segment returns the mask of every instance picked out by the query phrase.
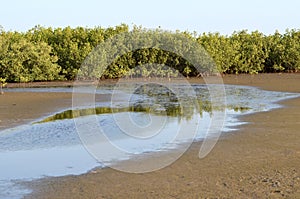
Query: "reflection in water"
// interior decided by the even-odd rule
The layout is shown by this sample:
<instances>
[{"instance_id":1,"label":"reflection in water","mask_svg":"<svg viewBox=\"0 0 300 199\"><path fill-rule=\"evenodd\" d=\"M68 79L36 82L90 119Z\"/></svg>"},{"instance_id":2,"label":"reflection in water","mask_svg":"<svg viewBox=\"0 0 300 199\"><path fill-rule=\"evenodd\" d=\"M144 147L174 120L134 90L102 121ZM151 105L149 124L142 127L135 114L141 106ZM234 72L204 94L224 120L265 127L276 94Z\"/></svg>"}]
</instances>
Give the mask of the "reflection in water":
<instances>
[{"instance_id":1,"label":"reflection in water","mask_svg":"<svg viewBox=\"0 0 300 199\"><path fill-rule=\"evenodd\" d=\"M215 111L225 111L225 109L233 110L237 112L245 112L250 110L250 107L237 104L226 105L224 104L212 104L208 98L207 87L195 87L193 91L192 91L181 86L177 86L177 93L164 85L149 83L150 84L135 85L135 89L132 95L136 98L131 98L128 106L121 106L112 107L104 106L93 108L78 109L72 110L67 110L44 119L39 123L59 120L77 118L82 116L106 114L128 112L140 112L163 116L179 117L188 120L190 120L195 113L199 113L201 117L204 111L211 114ZM127 87L123 85L122 90L126 91ZM172 87L176 90L176 85ZM194 96L193 92L196 91Z\"/></svg>"},{"instance_id":2,"label":"reflection in water","mask_svg":"<svg viewBox=\"0 0 300 199\"><path fill-rule=\"evenodd\" d=\"M175 92L163 86L146 84L148 85L137 85L129 102L130 103L117 103L112 106L108 106L109 102L103 103L95 102L96 108L86 107L87 106L78 107L74 110L67 110L49 117L39 122L9 129L0 132L0 198L21 198L26 193L30 192L30 190L25 190L15 185L13 180L29 180L43 177L44 176L59 176L84 173L91 169L101 165L85 151L78 136L74 122L71 118L76 118L89 121L89 117L95 115L100 125L107 134L108 137L121 147L131 152L138 153L158 151L167 144L163 141L173 136L181 122L186 124L185 128L194 125L193 116L201 117L200 123L201 128L195 139L201 139L205 134L205 129L209 128L210 116L218 111L226 110L226 118L224 131L230 131L241 123L237 117L243 113L251 113L265 111L280 107L274 102L294 97L299 97L300 94L264 91L253 87L233 86L225 86L227 102L227 104L213 104L210 102L209 93L205 85L194 84L192 87L196 95L196 99L192 97L187 89L182 85L172 85L180 92ZM115 119L117 116L123 119L128 113L142 128L149 120L149 114L154 115L157 120L166 120L166 125L164 129L165 134L153 135L154 142L147 142L147 139L134 143L133 140L124 139L125 136L116 124ZM103 87L96 90L96 94L112 94L114 87ZM52 88L40 90L30 89L27 91L46 92L53 92ZM127 95L131 92L126 93L126 89L121 89L117 92L122 95ZM58 88L63 92L72 92L72 89L62 88Z\"/></svg>"},{"instance_id":3,"label":"reflection in water","mask_svg":"<svg viewBox=\"0 0 300 199\"><path fill-rule=\"evenodd\" d=\"M196 108L191 106L187 106L183 108L176 104L170 104L162 108L160 107L156 109L155 106L145 106L145 104L138 104L128 107L114 107L116 108L108 107L100 107L83 109L71 110L67 110L62 112L46 118L36 123L52 122L51 121L59 120L76 118L84 116L93 115L107 114L127 112L136 112L149 113L155 115L167 116L176 117L181 117L185 119L189 120L195 112ZM242 113L250 110L250 107L229 106L225 107L214 107L214 110L213 110L210 102L204 101L206 102L199 101L198 106L199 108L197 112L202 116L203 112L207 112L211 114L215 111L223 111L226 107L226 109L231 110Z\"/></svg>"}]
</instances>

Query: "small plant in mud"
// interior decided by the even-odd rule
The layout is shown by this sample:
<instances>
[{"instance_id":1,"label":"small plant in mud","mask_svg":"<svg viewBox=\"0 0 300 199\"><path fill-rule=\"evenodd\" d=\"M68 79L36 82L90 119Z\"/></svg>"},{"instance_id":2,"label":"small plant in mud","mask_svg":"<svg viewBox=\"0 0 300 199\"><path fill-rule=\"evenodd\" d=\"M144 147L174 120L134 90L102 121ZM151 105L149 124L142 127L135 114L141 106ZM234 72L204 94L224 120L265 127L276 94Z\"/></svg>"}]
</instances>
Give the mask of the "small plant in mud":
<instances>
[{"instance_id":1,"label":"small plant in mud","mask_svg":"<svg viewBox=\"0 0 300 199\"><path fill-rule=\"evenodd\" d=\"M4 78L0 78L0 95L4 94L3 89L3 88L7 83L6 84L6 79Z\"/></svg>"}]
</instances>

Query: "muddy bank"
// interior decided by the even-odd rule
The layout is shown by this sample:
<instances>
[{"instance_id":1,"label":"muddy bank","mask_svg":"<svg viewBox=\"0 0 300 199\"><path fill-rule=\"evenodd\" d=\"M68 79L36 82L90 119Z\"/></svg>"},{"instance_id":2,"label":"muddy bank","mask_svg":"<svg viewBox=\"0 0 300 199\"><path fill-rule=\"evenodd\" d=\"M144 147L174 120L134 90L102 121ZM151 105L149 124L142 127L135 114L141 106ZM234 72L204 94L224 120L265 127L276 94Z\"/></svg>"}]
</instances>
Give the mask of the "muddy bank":
<instances>
[{"instance_id":1,"label":"muddy bank","mask_svg":"<svg viewBox=\"0 0 300 199\"><path fill-rule=\"evenodd\" d=\"M72 97L71 93L49 93L27 92L22 93L16 92L5 92L5 94L0 96L0 130L22 124L25 124L33 121L41 117L46 116L52 113L60 110L64 108L72 106Z\"/></svg>"},{"instance_id":2,"label":"muddy bank","mask_svg":"<svg viewBox=\"0 0 300 199\"><path fill-rule=\"evenodd\" d=\"M244 116L241 119L250 123L241 127L239 131L223 135L211 153L203 159L198 159L198 154L201 143L194 143L188 151L177 161L162 170L143 174L133 174L120 172L109 168L97 170L90 173L78 176L70 176L45 179L33 182L30 186L35 191L25 198L158 198L300 198L300 132L300 98L281 102L285 107L280 109ZM256 75L224 76L224 83L233 84L255 86L268 90L295 92L300 92L300 74L266 74L262 75ZM17 118L30 117L34 118L43 107L53 108L58 107L54 101L66 100L66 106L70 99L70 94L60 94L56 97L51 95L44 99L38 95L31 99L23 100L22 94L17 98L12 95L10 100L6 101L7 105L12 105L13 100L19 100L20 108L15 110L24 114L33 99L40 101L36 107L31 107L32 113L26 116L21 114ZM14 116L13 111L8 111L5 117L10 119ZM165 158L166 154L162 154L161 158ZM13 110L5 106L7 110ZM4 99L1 95L0 100Z\"/></svg>"}]
</instances>

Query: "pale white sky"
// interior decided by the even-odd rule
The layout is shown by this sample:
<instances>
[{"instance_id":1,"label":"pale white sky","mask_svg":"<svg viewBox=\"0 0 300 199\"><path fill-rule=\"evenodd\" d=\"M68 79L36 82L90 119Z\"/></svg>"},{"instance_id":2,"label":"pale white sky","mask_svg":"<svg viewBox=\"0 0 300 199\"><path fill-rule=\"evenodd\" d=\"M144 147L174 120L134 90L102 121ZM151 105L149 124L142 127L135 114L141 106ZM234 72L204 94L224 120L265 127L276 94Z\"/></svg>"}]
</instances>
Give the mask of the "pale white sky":
<instances>
[{"instance_id":1,"label":"pale white sky","mask_svg":"<svg viewBox=\"0 0 300 199\"><path fill-rule=\"evenodd\" d=\"M140 25L146 28L156 28L160 25L162 29L173 30L184 30L201 32L219 32L223 34L230 34L235 30L247 29L251 31L258 30L266 34L274 33L276 29L283 33L286 28L293 28L300 29L300 1L296 0L251 0L244 1L240 0L209 0L205 1L199 0L153 0L149 1L133 0L71 0L11 0L9 1L2 1L0 5L0 25L6 30L12 30L25 31L37 25L56 27L77 26L89 27L100 26L105 27L118 25L122 23Z\"/></svg>"}]
</instances>

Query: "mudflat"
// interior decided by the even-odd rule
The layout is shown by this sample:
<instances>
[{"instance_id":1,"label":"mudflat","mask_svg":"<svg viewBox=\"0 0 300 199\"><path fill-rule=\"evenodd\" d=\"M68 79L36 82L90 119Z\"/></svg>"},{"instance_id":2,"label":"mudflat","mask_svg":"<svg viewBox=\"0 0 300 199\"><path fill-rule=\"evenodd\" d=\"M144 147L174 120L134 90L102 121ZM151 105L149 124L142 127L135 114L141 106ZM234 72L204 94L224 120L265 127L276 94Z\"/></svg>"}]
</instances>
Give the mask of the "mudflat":
<instances>
[{"instance_id":1,"label":"mudflat","mask_svg":"<svg viewBox=\"0 0 300 199\"><path fill-rule=\"evenodd\" d=\"M25 124L33 121L41 117L46 116L52 113L60 110L66 107L70 107L72 104L72 97L71 93L51 93L29 92L6 92L2 95L0 95L0 130L22 124Z\"/></svg>"},{"instance_id":2,"label":"mudflat","mask_svg":"<svg viewBox=\"0 0 300 199\"><path fill-rule=\"evenodd\" d=\"M204 159L199 159L198 155L201 142L195 142L184 155L171 165L160 170L148 173L139 174L125 173L108 168L95 170L89 173L78 176L70 176L41 179L28 184L34 191L25 198L300 198L300 98L279 102L285 107L271 111L243 116L239 119L249 123L240 127L238 131L224 134L211 152ZM33 94L23 93L6 93L0 97L0 114L1 126L5 128L37 118L70 105L71 101L71 94L63 93L37 93ZM224 83L230 84L254 86L267 90L293 92L300 92L300 74L262 74L258 75L232 75L223 77ZM162 154L160 158L164 158L169 154Z\"/></svg>"}]
</instances>

